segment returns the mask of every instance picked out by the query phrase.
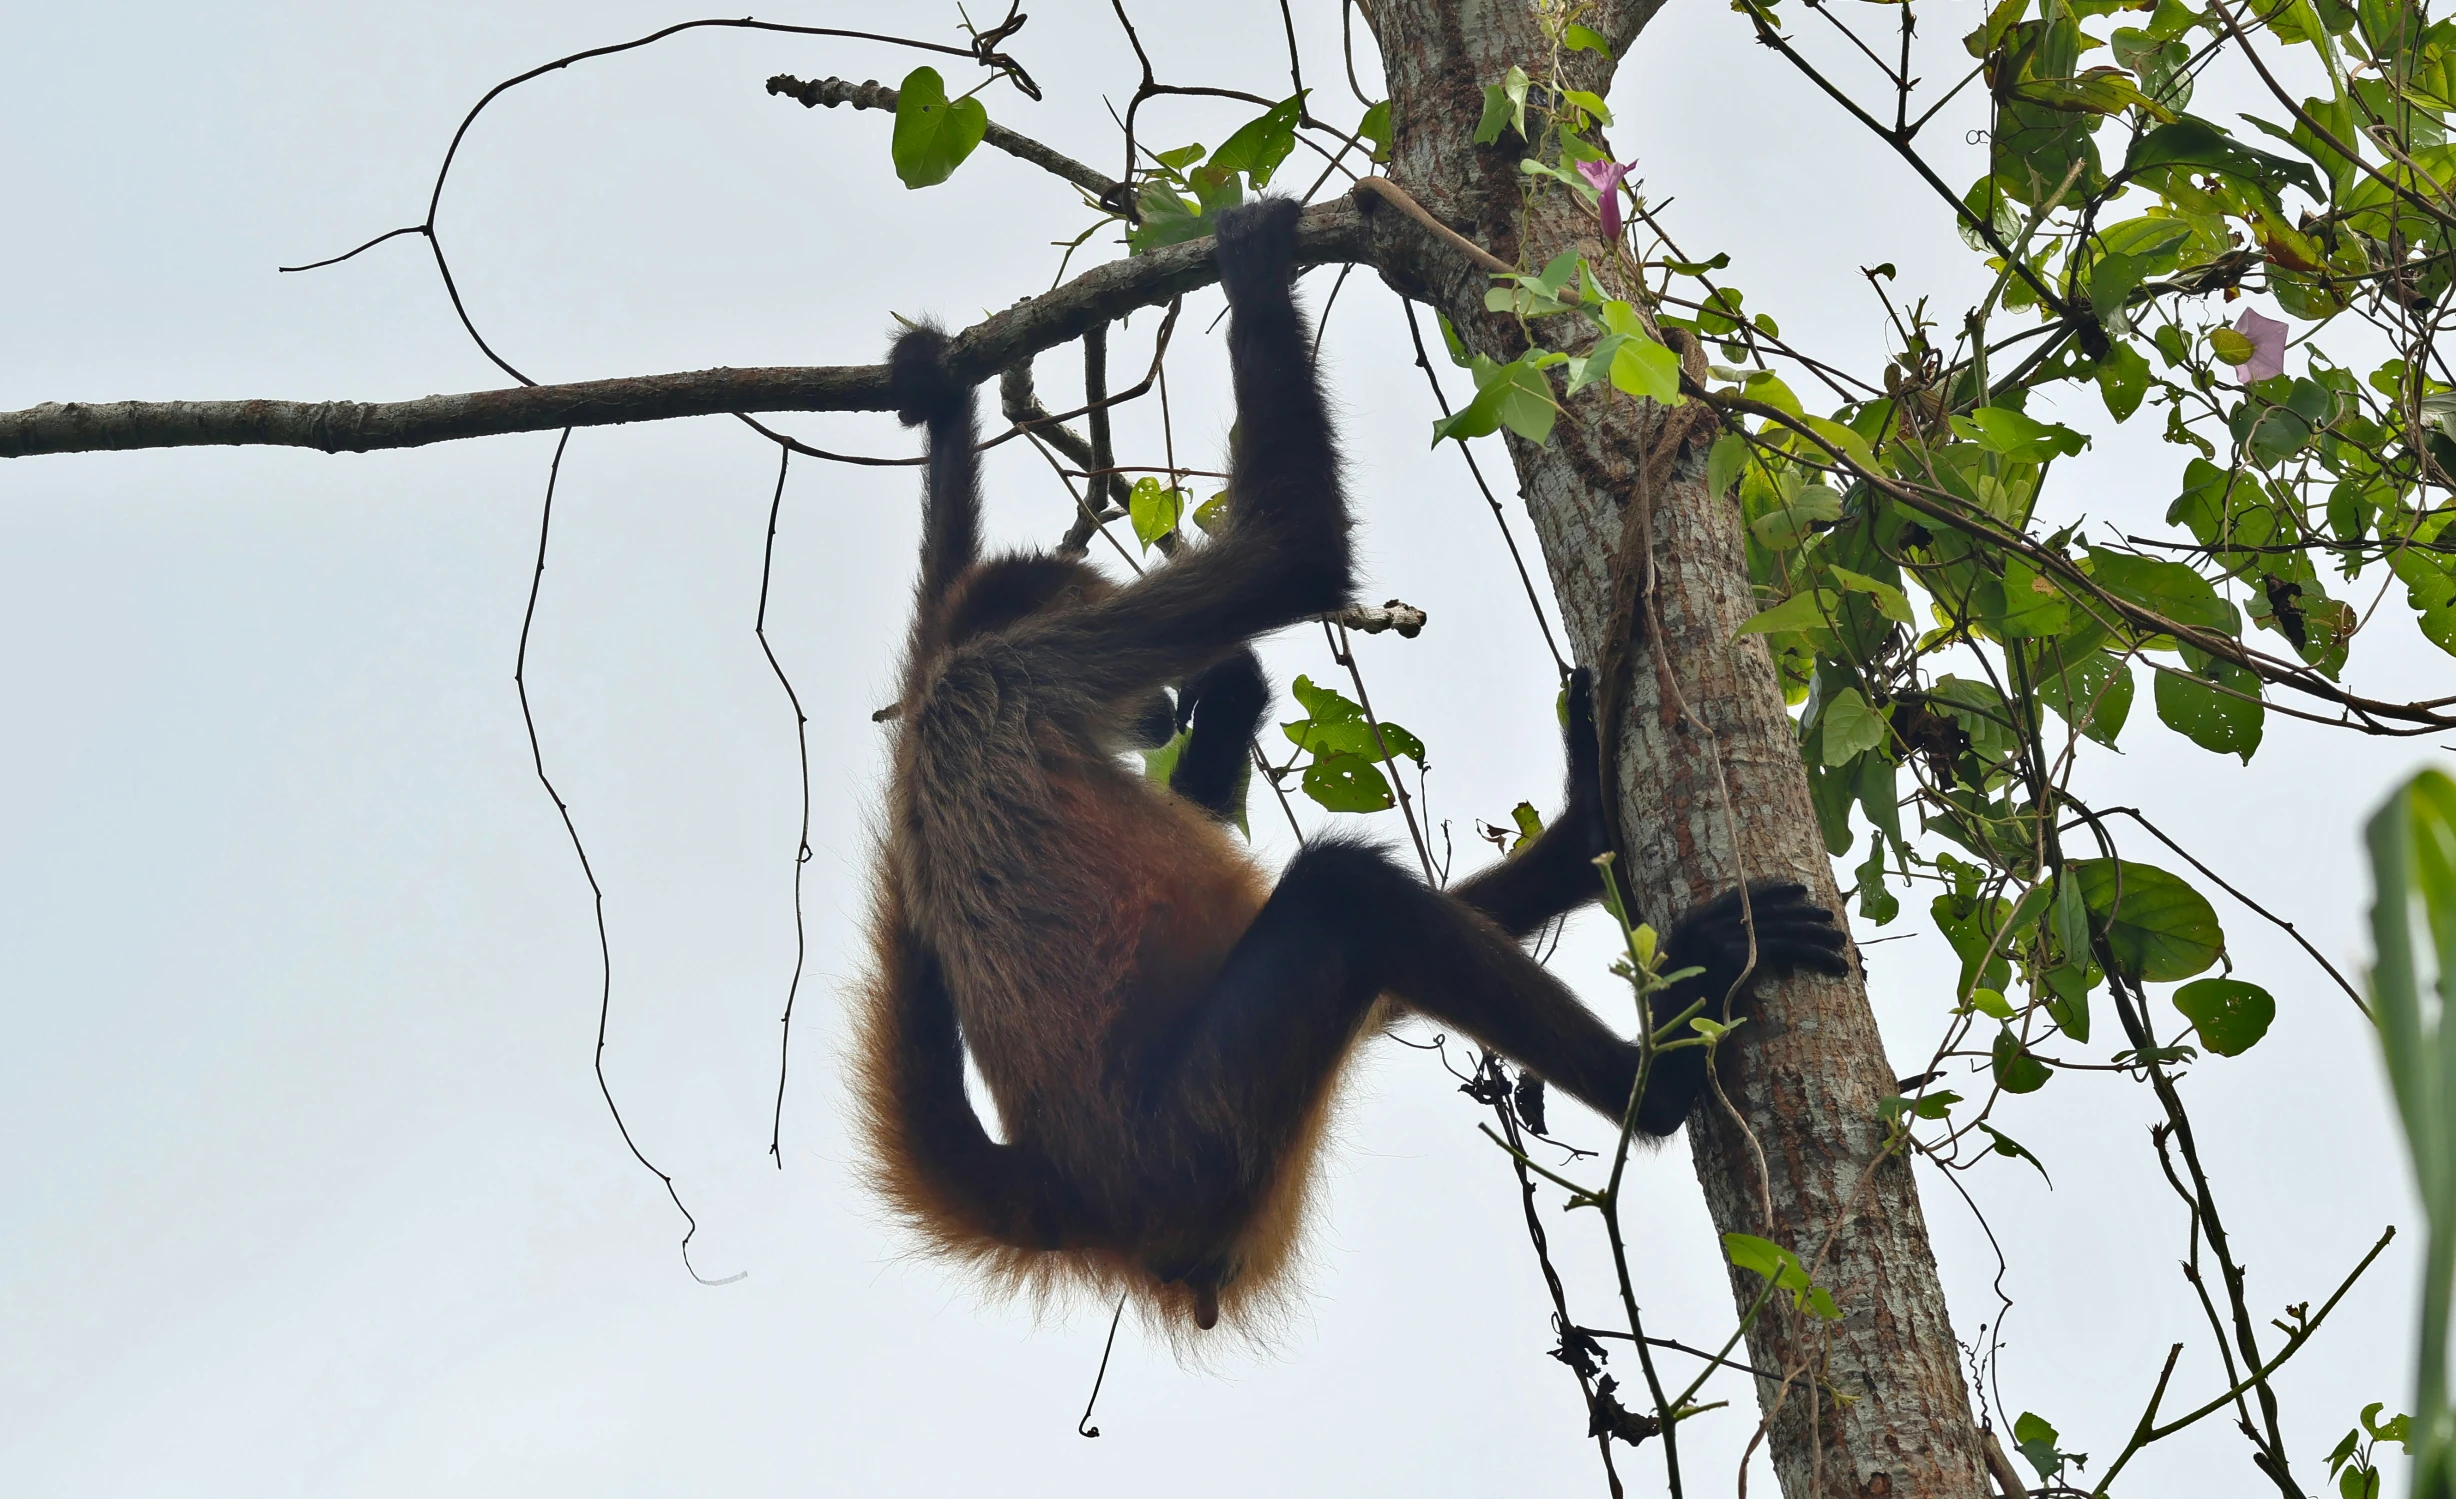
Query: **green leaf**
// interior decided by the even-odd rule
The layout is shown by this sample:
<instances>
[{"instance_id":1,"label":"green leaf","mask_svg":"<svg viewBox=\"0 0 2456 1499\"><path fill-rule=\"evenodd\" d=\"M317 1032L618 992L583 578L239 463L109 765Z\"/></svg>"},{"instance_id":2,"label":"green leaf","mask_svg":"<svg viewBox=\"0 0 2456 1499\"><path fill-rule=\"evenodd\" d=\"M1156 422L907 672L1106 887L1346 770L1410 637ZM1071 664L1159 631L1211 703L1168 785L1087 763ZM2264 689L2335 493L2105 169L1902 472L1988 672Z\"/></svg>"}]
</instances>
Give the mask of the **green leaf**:
<instances>
[{"instance_id":1,"label":"green leaf","mask_svg":"<svg viewBox=\"0 0 2456 1499\"><path fill-rule=\"evenodd\" d=\"M1838 1320L1840 1313L1825 1290L1815 1285L1794 1252L1770 1241L1747 1234L1731 1233L1724 1235L1727 1258L1734 1266L1756 1273L1771 1282L1776 1289L1790 1292L1794 1309L1803 1307L1824 1320Z\"/></svg>"},{"instance_id":2,"label":"green leaf","mask_svg":"<svg viewBox=\"0 0 2456 1499\"><path fill-rule=\"evenodd\" d=\"M1680 362L1677 353L1639 331L1625 335L1612 335L1620 339L1610 365L1610 378L1614 387L1628 394L1668 406L1679 405L1684 398L1679 390Z\"/></svg>"},{"instance_id":3,"label":"green leaf","mask_svg":"<svg viewBox=\"0 0 2456 1499\"><path fill-rule=\"evenodd\" d=\"M1190 729L1180 731L1163 744L1140 752L1147 780L1163 787L1167 786L1190 738Z\"/></svg>"},{"instance_id":4,"label":"green leaf","mask_svg":"<svg viewBox=\"0 0 2456 1499\"><path fill-rule=\"evenodd\" d=\"M1154 153L1154 159L1163 167L1172 172L1180 173L1202 159L1206 148L1197 143L1169 151Z\"/></svg>"},{"instance_id":5,"label":"green leaf","mask_svg":"<svg viewBox=\"0 0 2456 1499\"><path fill-rule=\"evenodd\" d=\"M1801 487L1750 523L1750 529L1760 543L1775 551L1789 551L1803 544L1818 524L1830 524L1841 515L1841 496L1824 484L1809 484Z\"/></svg>"},{"instance_id":6,"label":"green leaf","mask_svg":"<svg viewBox=\"0 0 2456 1499\"><path fill-rule=\"evenodd\" d=\"M1974 893L1966 894L1958 889L1935 897L1930 904L1931 915L1961 961L1955 988L1956 999L1968 996L1983 988L1999 992L2010 982L2011 969L2006 951L2012 944L1996 942L1996 936L2009 913L2009 904L2001 899L1981 899Z\"/></svg>"},{"instance_id":7,"label":"green leaf","mask_svg":"<svg viewBox=\"0 0 2456 1499\"><path fill-rule=\"evenodd\" d=\"M1614 124L1609 111L1602 97L1589 91L1573 89L1562 89L1561 94L1562 99L1583 111L1597 122L1607 127Z\"/></svg>"},{"instance_id":8,"label":"green leaf","mask_svg":"<svg viewBox=\"0 0 2456 1499\"><path fill-rule=\"evenodd\" d=\"M1511 819L1518 836L1507 852L1514 857L1543 832L1543 825L1541 815L1531 802L1522 801L1511 809Z\"/></svg>"},{"instance_id":9,"label":"green leaf","mask_svg":"<svg viewBox=\"0 0 2456 1499\"><path fill-rule=\"evenodd\" d=\"M1487 435L1503 427L1539 444L1547 440L1557 412L1548 378L1534 362L1539 356L1531 353L1504 365L1492 365L1487 373L1479 369L1479 391L1474 399L1449 416L1434 422L1434 441Z\"/></svg>"},{"instance_id":10,"label":"green leaf","mask_svg":"<svg viewBox=\"0 0 2456 1499\"><path fill-rule=\"evenodd\" d=\"M1375 812L1395 806L1395 797L1380 767L1370 759L1358 754L1337 753L1318 757L1304 770L1300 785L1305 794L1327 810L1335 812Z\"/></svg>"},{"instance_id":11,"label":"green leaf","mask_svg":"<svg viewBox=\"0 0 2456 1499\"><path fill-rule=\"evenodd\" d=\"M1776 634L1824 629L1839 601L1839 596L1834 591L1821 589L1797 595L1750 618L1735 631L1735 635L1760 634Z\"/></svg>"},{"instance_id":12,"label":"green leaf","mask_svg":"<svg viewBox=\"0 0 2456 1499\"><path fill-rule=\"evenodd\" d=\"M1860 914L1881 928L1899 916L1899 899L1892 893L1886 881L1885 844L1883 839L1871 837L1868 858L1856 870Z\"/></svg>"},{"instance_id":13,"label":"green leaf","mask_svg":"<svg viewBox=\"0 0 2456 1499\"><path fill-rule=\"evenodd\" d=\"M1161 538L1175 533L1178 529L1184 496L1182 490L1162 485L1155 477L1145 476L1136 480L1129 493L1128 508L1133 529L1145 552Z\"/></svg>"},{"instance_id":14,"label":"green leaf","mask_svg":"<svg viewBox=\"0 0 2456 1499\"><path fill-rule=\"evenodd\" d=\"M2049 931L2061 953L2069 960L2086 960L2091 951L2088 912L2079 881L2068 874L2057 885L2049 914ZM2085 1034L2077 1039L2086 1040Z\"/></svg>"},{"instance_id":15,"label":"green leaf","mask_svg":"<svg viewBox=\"0 0 2456 1499\"><path fill-rule=\"evenodd\" d=\"M1318 686L1301 674L1291 686L1291 694L1307 711L1309 717L1280 726L1291 742L1316 757L1343 754L1358 756L1374 761L1384 760L1384 745L1391 756L1404 756L1423 766L1427 753L1421 739L1394 721L1381 720L1377 727L1358 704L1332 688Z\"/></svg>"},{"instance_id":16,"label":"green leaf","mask_svg":"<svg viewBox=\"0 0 2456 1499\"><path fill-rule=\"evenodd\" d=\"M2261 743L2264 729L2265 706L2257 700L2258 680L2251 672L2232 663L2212 661L2211 668L2221 674L2220 683L2212 683L2201 676L2163 669L2155 675L2154 698L2159 719L2203 748L2218 753L2238 755L2247 764Z\"/></svg>"},{"instance_id":17,"label":"green leaf","mask_svg":"<svg viewBox=\"0 0 2456 1499\"><path fill-rule=\"evenodd\" d=\"M2195 117L2185 116L2148 132L2134 142L2122 170L2129 175L2158 167L2179 166L2210 171L2270 187L2286 182L2300 187L2314 199L2325 201L2327 197L2310 165L2238 145L2219 128Z\"/></svg>"},{"instance_id":18,"label":"green leaf","mask_svg":"<svg viewBox=\"0 0 2456 1499\"><path fill-rule=\"evenodd\" d=\"M1563 28L1562 45L1565 51L1585 50L1595 52L1608 59L1612 56L1607 38L1582 24L1572 23Z\"/></svg>"},{"instance_id":19,"label":"green leaf","mask_svg":"<svg viewBox=\"0 0 2456 1499\"><path fill-rule=\"evenodd\" d=\"M1897 845L1903 843L1897 787L1897 766L1885 751L1865 755L1862 759L1854 790L1862 810L1871 826L1886 839ZM1871 845L1880 848L1882 839ZM1889 916L1877 923L1882 926Z\"/></svg>"},{"instance_id":20,"label":"green leaf","mask_svg":"<svg viewBox=\"0 0 2456 1499\"><path fill-rule=\"evenodd\" d=\"M1718 497L1727 494L1746 463L1748 447L1746 438L1737 433L1727 432L1716 440L1709 452L1706 474L1707 494Z\"/></svg>"},{"instance_id":21,"label":"green leaf","mask_svg":"<svg viewBox=\"0 0 2456 1499\"><path fill-rule=\"evenodd\" d=\"M2008 552L2004 555L2002 584L2005 606L2002 622L2005 634L2026 639L2063 635L2071 626L2071 608L2053 581L2037 572L2020 558Z\"/></svg>"},{"instance_id":22,"label":"green leaf","mask_svg":"<svg viewBox=\"0 0 2456 1499\"><path fill-rule=\"evenodd\" d=\"M1187 200L1158 179L1146 179L1136 199L1141 222L1127 232L1130 250L1143 254L1153 249L1211 235L1218 214L1242 201L1241 176L1211 165L1194 169L1185 180L1199 195L1199 200Z\"/></svg>"},{"instance_id":23,"label":"green leaf","mask_svg":"<svg viewBox=\"0 0 2456 1499\"><path fill-rule=\"evenodd\" d=\"M2154 866L2127 861L2098 859L2068 862L2065 875L2078 883L2094 929L2102 931L2117 972L2133 982L2173 982L2193 977L2215 963L2226 951L2222 929L2208 901L2176 876Z\"/></svg>"},{"instance_id":24,"label":"green leaf","mask_svg":"<svg viewBox=\"0 0 2456 1499\"><path fill-rule=\"evenodd\" d=\"M1992 1066L1997 1083L2006 1093L2023 1094L2039 1091L2051 1078L2053 1069L2029 1052L2010 1028L1999 1031L1992 1050Z\"/></svg>"},{"instance_id":25,"label":"green leaf","mask_svg":"<svg viewBox=\"0 0 2456 1499\"><path fill-rule=\"evenodd\" d=\"M2234 636L2240 633L2239 611L2187 564L2094 548L2089 550L2091 580L2116 597L2150 610L2177 624Z\"/></svg>"},{"instance_id":26,"label":"green leaf","mask_svg":"<svg viewBox=\"0 0 2456 1499\"><path fill-rule=\"evenodd\" d=\"M2217 1055L2231 1057L2245 1052L2266 1034L2275 1017L2276 1007L2271 994L2255 984L2230 978L2203 978L2181 986L2172 997L2176 1006L2193 1024L2203 1046Z\"/></svg>"},{"instance_id":27,"label":"green leaf","mask_svg":"<svg viewBox=\"0 0 2456 1499\"><path fill-rule=\"evenodd\" d=\"M1977 987L1971 991L1969 1002L1971 1008L1992 1018L2008 1023L2014 1019L2017 1013L2003 994L1991 988Z\"/></svg>"},{"instance_id":28,"label":"green leaf","mask_svg":"<svg viewBox=\"0 0 2456 1499\"><path fill-rule=\"evenodd\" d=\"M908 189L918 189L944 182L981 142L987 126L986 107L970 96L949 102L942 78L934 68L923 66L908 74L900 86L890 151L897 175Z\"/></svg>"},{"instance_id":29,"label":"green leaf","mask_svg":"<svg viewBox=\"0 0 2456 1499\"><path fill-rule=\"evenodd\" d=\"M2130 343L2117 343L2097 369L2096 379L2102 399L2112 417L2119 423L2128 420L2138 409L2151 382L2151 371L2144 355Z\"/></svg>"},{"instance_id":30,"label":"green leaf","mask_svg":"<svg viewBox=\"0 0 2456 1499\"><path fill-rule=\"evenodd\" d=\"M2089 439L2079 432L2058 425L2042 423L2024 413L2007 408L1989 406L1949 420L1954 431L1983 448L2017 462L2043 463L2059 455L2075 455L2088 445Z\"/></svg>"},{"instance_id":31,"label":"green leaf","mask_svg":"<svg viewBox=\"0 0 2456 1499\"><path fill-rule=\"evenodd\" d=\"M1484 110L1473 138L1475 145L1486 145L1498 142L1503 126L1514 129L1522 140L1527 138L1525 118L1526 100L1531 79L1520 66L1513 65L1498 84L1486 85L1484 91Z\"/></svg>"},{"instance_id":32,"label":"green leaf","mask_svg":"<svg viewBox=\"0 0 2456 1499\"><path fill-rule=\"evenodd\" d=\"M1835 565L1829 565L1827 570L1844 591L1863 594L1872 599L1881 615L1905 626L1915 625L1915 619L1906 596L1899 587Z\"/></svg>"},{"instance_id":33,"label":"green leaf","mask_svg":"<svg viewBox=\"0 0 2456 1499\"><path fill-rule=\"evenodd\" d=\"M1207 535L1218 533L1226 523L1228 516L1228 493L1224 490L1216 493L1192 512L1191 518L1197 527Z\"/></svg>"},{"instance_id":34,"label":"green leaf","mask_svg":"<svg viewBox=\"0 0 2456 1499\"><path fill-rule=\"evenodd\" d=\"M1990 1137L1992 1142L1991 1151L1996 1154L2026 1160L2046 1178L2051 1188L2052 1180L2042 1162L2030 1150L1984 1121L1976 1121L1978 1129Z\"/></svg>"},{"instance_id":35,"label":"green leaf","mask_svg":"<svg viewBox=\"0 0 2456 1499\"><path fill-rule=\"evenodd\" d=\"M2043 1418L2026 1411L2015 1421L2014 1432L2017 1448L2045 1481L2052 1483L2067 1459L2056 1447L2059 1432Z\"/></svg>"},{"instance_id":36,"label":"green leaf","mask_svg":"<svg viewBox=\"0 0 2456 1499\"><path fill-rule=\"evenodd\" d=\"M1390 161L1394 137L1388 100L1383 100L1374 104L1367 110L1357 131L1359 137L1372 143L1371 159L1380 164Z\"/></svg>"},{"instance_id":37,"label":"green leaf","mask_svg":"<svg viewBox=\"0 0 2456 1499\"><path fill-rule=\"evenodd\" d=\"M1878 748L1887 742L1889 734L1885 721L1870 708L1856 688L1848 688L1826 703L1820 719L1824 760L1828 766L1841 766L1866 751Z\"/></svg>"},{"instance_id":38,"label":"green leaf","mask_svg":"<svg viewBox=\"0 0 2456 1499\"><path fill-rule=\"evenodd\" d=\"M1267 185L1277 167L1294 148L1297 123L1303 111L1303 93L1284 100L1238 129L1213 154L1209 165L1218 169L1244 172L1253 188L1258 191Z\"/></svg>"}]
</instances>

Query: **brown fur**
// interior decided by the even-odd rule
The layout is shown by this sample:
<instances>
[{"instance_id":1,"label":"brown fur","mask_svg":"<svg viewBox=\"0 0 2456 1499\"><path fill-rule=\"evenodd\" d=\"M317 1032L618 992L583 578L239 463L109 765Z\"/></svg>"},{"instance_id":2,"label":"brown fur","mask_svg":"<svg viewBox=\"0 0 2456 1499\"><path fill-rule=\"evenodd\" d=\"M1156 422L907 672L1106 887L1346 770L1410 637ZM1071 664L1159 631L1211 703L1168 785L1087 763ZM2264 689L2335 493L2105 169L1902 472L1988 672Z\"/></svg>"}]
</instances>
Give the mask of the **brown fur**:
<instances>
[{"instance_id":1,"label":"brown fur","mask_svg":"<svg viewBox=\"0 0 2456 1499\"><path fill-rule=\"evenodd\" d=\"M916 663L896 752L889 835L871 923L875 969L864 991L857 1078L879 1191L934 1251L973 1266L995 1289L1039 1299L1068 1288L1134 1293L1153 1322L1177 1329L1198 1322L1196 1292L1154 1266L1221 1262L1236 1269L1218 1289L1220 1315L1250 1331L1276 1301L1300 1231L1330 1087L1261 1171L1266 1187L1227 1219L1188 1223L1153 1207L1177 1205L1198 1156L1258 1149L1216 1090L1189 1089L1185 1118L1151 1119L1116 1085L1116 1055L1137 1021L1201 991L1268 896L1269 880L1229 832L1055 720L1033 714L1002 692L995 640ZM1025 1222L954 1189L912 1137L915 1115L946 1101L920 1101L908 1034L911 951L923 943L938 957L968 1049L998 1106L1010 1150L1025 1152L1080 1190L1088 1213L1053 1244Z\"/></svg>"}]
</instances>

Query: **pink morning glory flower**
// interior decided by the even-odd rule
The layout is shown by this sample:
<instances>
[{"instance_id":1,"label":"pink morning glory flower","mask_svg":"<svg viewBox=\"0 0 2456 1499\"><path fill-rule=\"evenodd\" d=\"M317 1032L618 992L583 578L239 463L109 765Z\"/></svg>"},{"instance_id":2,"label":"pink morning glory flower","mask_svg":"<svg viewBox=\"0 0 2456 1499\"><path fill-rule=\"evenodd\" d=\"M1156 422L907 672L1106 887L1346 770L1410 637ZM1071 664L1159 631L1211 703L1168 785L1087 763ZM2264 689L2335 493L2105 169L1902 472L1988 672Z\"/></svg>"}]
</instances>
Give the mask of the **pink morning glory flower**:
<instances>
[{"instance_id":1,"label":"pink morning glory flower","mask_svg":"<svg viewBox=\"0 0 2456 1499\"><path fill-rule=\"evenodd\" d=\"M1579 175L1598 192L1602 231L1606 239L1617 239L1621 231L1622 219L1619 186L1632 165L1601 161L1581 161L1575 165Z\"/></svg>"},{"instance_id":2,"label":"pink morning glory flower","mask_svg":"<svg viewBox=\"0 0 2456 1499\"><path fill-rule=\"evenodd\" d=\"M2288 324L2246 307L2233 327L2252 344L2252 356L2239 368L2241 381L2246 385L2283 374Z\"/></svg>"}]
</instances>

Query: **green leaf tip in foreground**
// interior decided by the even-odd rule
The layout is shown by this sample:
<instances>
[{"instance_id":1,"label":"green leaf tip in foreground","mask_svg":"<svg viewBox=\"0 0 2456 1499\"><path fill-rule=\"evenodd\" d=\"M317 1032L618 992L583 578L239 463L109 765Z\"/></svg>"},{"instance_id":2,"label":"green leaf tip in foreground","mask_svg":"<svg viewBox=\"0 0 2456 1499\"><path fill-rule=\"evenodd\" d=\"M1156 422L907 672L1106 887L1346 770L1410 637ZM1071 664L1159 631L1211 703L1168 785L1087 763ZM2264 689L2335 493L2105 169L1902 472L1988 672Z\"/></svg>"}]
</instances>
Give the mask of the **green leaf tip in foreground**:
<instances>
[{"instance_id":1,"label":"green leaf tip in foreground","mask_svg":"<svg viewBox=\"0 0 2456 1499\"><path fill-rule=\"evenodd\" d=\"M2447 1354L2456 1227L2456 1019L2430 990L2456 971L2456 780L2427 769L2405 784L2365 827L2375 892L2370 917L2375 959L2369 982L2375 1024L2429 1228L2424 1260L2438 1283L2424 1287L2414 1403L2407 1439L2415 1460L2413 1493L2440 1497L2456 1490L2456 1416L2448 1398Z\"/></svg>"},{"instance_id":2,"label":"green leaf tip in foreground","mask_svg":"<svg viewBox=\"0 0 2456 1499\"><path fill-rule=\"evenodd\" d=\"M2218 918L2207 900L2176 876L2150 865L2106 859L2068 862L2065 873L2078 884L2093 931L2102 931L2118 973L2134 982L2171 982L2191 978L2213 965L2226 949Z\"/></svg>"},{"instance_id":3,"label":"green leaf tip in foreground","mask_svg":"<svg viewBox=\"0 0 2456 1499\"><path fill-rule=\"evenodd\" d=\"M985 107L972 96L949 101L941 75L933 68L924 65L907 75L900 86L891 146L893 163L898 176L908 189L918 189L944 182L983 140L988 122Z\"/></svg>"},{"instance_id":4,"label":"green leaf tip in foreground","mask_svg":"<svg viewBox=\"0 0 2456 1499\"><path fill-rule=\"evenodd\" d=\"M2203 978L2181 986L2172 997L2176 1006L2192 1023L2203 1045L2214 1054L2230 1057L2242 1054L2267 1034L2277 1012L2273 996L2256 984L2229 978Z\"/></svg>"}]
</instances>

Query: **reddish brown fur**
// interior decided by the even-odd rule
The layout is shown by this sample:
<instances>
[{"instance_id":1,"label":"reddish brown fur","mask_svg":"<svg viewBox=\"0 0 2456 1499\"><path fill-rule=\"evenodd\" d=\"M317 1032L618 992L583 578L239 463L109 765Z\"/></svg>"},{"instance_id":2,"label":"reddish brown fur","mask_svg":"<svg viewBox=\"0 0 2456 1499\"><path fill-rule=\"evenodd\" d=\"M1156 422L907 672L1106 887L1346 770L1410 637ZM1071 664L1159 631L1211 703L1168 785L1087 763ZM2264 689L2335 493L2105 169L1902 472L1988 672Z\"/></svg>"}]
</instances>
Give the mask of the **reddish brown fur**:
<instances>
[{"instance_id":1,"label":"reddish brown fur","mask_svg":"<svg viewBox=\"0 0 2456 1499\"><path fill-rule=\"evenodd\" d=\"M1061 692L1003 693L1001 644L994 636L943 648L934 623L917 629L895 759L888 832L871 924L875 970L863 993L857 1077L878 1190L934 1251L973 1265L997 1290L1039 1297L1070 1286L1135 1294L1155 1321L1178 1331L1198 1321L1195 1294L1153 1266L1217 1260L1236 1268L1220 1291L1220 1313L1251 1330L1291 1261L1332 1089L1328 1087L1267 1175L1269 1188L1225 1221L1186 1222L1171 1213L1192 1155L1223 1139L1243 1150L1263 1148L1216 1095L1193 1089L1184 1119L1151 1118L1125 1097L1115 1078L1116 1040L1140 1018L1200 994L1270 893L1268 879L1230 832L1100 748L1120 738L1116 726L1065 719L1086 708ZM971 1054L996 1102L1008 1144L1034 1153L1089 1199L1094 1230L1053 1246L954 1189L913 1138L917 1093L906 1026L910 945L918 939L938 955ZM1087 571L1064 603L1097 600L1109 587ZM960 601L971 578L949 590Z\"/></svg>"}]
</instances>

